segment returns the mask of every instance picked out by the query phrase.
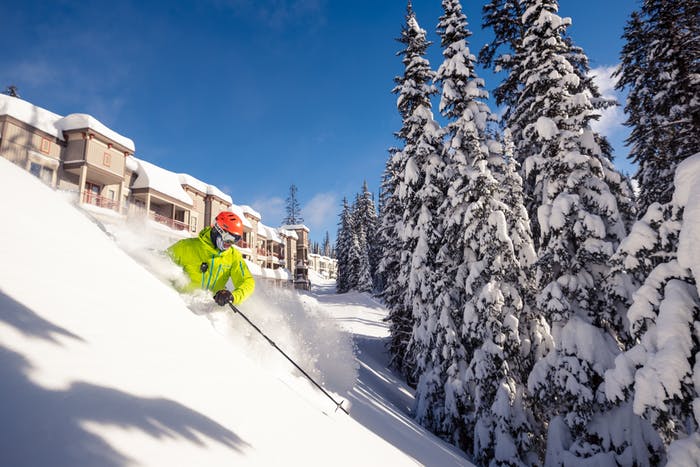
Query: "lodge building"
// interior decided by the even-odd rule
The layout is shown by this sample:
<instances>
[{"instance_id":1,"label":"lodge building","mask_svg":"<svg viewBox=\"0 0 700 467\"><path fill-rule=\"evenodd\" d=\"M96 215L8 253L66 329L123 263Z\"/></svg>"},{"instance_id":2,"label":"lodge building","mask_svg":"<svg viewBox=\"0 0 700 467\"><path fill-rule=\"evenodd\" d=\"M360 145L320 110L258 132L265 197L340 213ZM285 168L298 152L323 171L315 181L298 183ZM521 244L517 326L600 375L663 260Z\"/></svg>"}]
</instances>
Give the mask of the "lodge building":
<instances>
[{"instance_id":1,"label":"lodge building","mask_svg":"<svg viewBox=\"0 0 700 467\"><path fill-rule=\"evenodd\" d=\"M249 206L234 204L231 197L214 186L186 174L174 173L135 156L135 146L132 140L115 132L90 115L82 114L59 115L16 97L0 94L0 156L24 168L55 189L76 193L79 205L105 222L134 217L147 219L159 233L175 239L195 235L205 226L210 225L219 212L229 210L237 213L244 223L244 237L236 247L241 251L253 274L277 285L309 288L308 269L313 269L326 278L335 278L337 266L334 259L309 254L309 229L302 224L272 228L262 223L261 215Z\"/></svg>"}]
</instances>

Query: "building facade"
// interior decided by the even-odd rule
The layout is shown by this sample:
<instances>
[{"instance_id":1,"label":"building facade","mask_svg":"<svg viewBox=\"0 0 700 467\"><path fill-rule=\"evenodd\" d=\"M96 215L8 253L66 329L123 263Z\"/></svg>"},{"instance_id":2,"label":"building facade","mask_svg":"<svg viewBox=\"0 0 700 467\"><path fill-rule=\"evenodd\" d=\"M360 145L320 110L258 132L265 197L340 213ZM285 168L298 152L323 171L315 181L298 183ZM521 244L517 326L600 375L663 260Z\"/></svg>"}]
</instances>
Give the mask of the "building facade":
<instances>
[{"instance_id":1,"label":"building facade","mask_svg":"<svg viewBox=\"0 0 700 467\"><path fill-rule=\"evenodd\" d=\"M244 222L244 236L237 246L255 273L277 284L308 288L308 267L316 268L316 261L309 263L309 229L305 226L286 226L277 230L263 224L260 214L248 206L236 206L230 197L214 186L201 181L187 174L177 174L135 157L135 146L132 140L117 133L88 114L72 114L64 117L34 105L19 98L0 94L0 155L30 172L53 188L76 193L80 204L110 211L110 215L124 218L140 216L177 232L182 236L196 235L204 226L211 225L217 214L228 209L236 212Z\"/></svg>"}]
</instances>

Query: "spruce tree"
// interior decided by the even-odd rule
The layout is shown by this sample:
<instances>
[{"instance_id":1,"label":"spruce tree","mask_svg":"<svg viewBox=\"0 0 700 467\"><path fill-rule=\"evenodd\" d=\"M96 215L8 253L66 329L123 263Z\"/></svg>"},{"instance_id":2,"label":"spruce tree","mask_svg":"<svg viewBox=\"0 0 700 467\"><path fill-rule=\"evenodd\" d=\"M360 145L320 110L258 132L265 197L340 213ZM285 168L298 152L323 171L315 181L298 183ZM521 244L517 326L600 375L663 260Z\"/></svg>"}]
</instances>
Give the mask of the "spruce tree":
<instances>
[{"instance_id":1,"label":"spruce tree","mask_svg":"<svg viewBox=\"0 0 700 467\"><path fill-rule=\"evenodd\" d=\"M336 252L338 268L336 282L336 289L337 293L344 293L348 291L352 288L352 278L354 274L352 256L352 214L346 198L344 198L343 203L336 242Z\"/></svg>"},{"instance_id":2,"label":"spruce tree","mask_svg":"<svg viewBox=\"0 0 700 467\"><path fill-rule=\"evenodd\" d=\"M509 124L520 132L515 151L525 151L524 170L530 195L530 213L535 215L540 249L535 267L538 284L537 305L552 328L554 347L545 358L537 361L527 383L536 400L537 418L549 422L551 435L564 426L573 440L574 456L587 457L598 451L600 438L587 427L593 415L602 409L597 397L603 374L619 351L617 336L619 330L606 328L600 319L607 302L603 293L611 255L625 235L626 216L620 213L620 206L630 205L624 178L614 168L599 137L591 129L590 124L598 115L593 92L587 89L580 76L581 58L564 35L568 22L557 15L557 0L525 0L525 33L515 58L521 84L517 106L513 108ZM547 462L559 462L557 452Z\"/></svg>"},{"instance_id":3,"label":"spruce tree","mask_svg":"<svg viewBox=\"0 0 700 467\"><path fill-rule=\"evenodd\" d=\"M356 222L362 230L363 239L362 240L363 246L361 247L365 250L366 260L368 265L370 281L372 286L370 291L375 289L376 278L380 252L379 245L376 239L378 227L378 220L377 213L372 194L368 189L366 181L363 184L362 191L357 201L357 207L355 211Z\"/></svg>"},{"instance_id":4,"label":"spruce tree","mask_svg":"<svg viewBox=\"0 0 700 467\"><path fill-rule=\"evenodd\" d=\"M331 252L332 248L328 231L326 231L322 245L321 249L321 253L322 255L327 257L331 257L332 253Z\"/></svg>"},{"instance_id":5,"label":"spruce tree","mask_svg":"<svg viewBox=\"0 0 700 467\"><path fill-rule=\"evenodd\" d=\"M287 225L294 225L303 223L304 221L301 214L301 210L299 202L297 196L297 188L293 183L289 189L289 195L286 201L286 216L283 220L283 223Z\"/></svg>"},{"instance_id":6,"label":"spruce tree","mask_svg":"<svg viewBox=\"0 0 700 467\"><path fill-rule=\"evenodd\" d=\"M368 214L366 211L364 192L362 195L358 194L354 203L352 212L353 220L353 240L355 243L353 247L355 262L355 273L352 288L361 292L372 292L373 286L369 258L368 231L371 227L368 223ZM371 210L374 210L372 202Z\"/></svg>"},{"instance_id":7,"label":"spruce tree","mask_svg":"<svg viewBox=\"0 0 700 467\"><path fill-rule=\"evenodd\" d=\"M437 296L431 313L420 316L413 335L423 339L415 346L424 350L416 355L421 376L417 390L417 418L435 432L473 454L478 463L496 462L501 464L520 465L531 457L530 419L525 408L519 317L523 308L522 283L524 277L510 234L516 231L514 210L502 201L506 197L492 171L502 169L502 154L489 152L499 146L489 139L488 122L494 119L485 102L488 96L474 70L475 59L469 51L467 40L470 34L459 0L445 0L438 28L445 59L437 74L437 82L442 85L441 113L448 119L447 132L448 161L442 172L447 195L439 209L443 235L437 259ZM529 234L522 234L519 246L524 248ZM535 256L530 243L530 259Z\"/></svg>"},{"instance_id":8,"label":"spruce tree","mask_svg":"<svg viewBox=\"0 0 700 467\"><path fill-rule=\"evenodd\" d=\"M431 155L436 136L437 125L432 118L430 98L436 91L431 83L433 74L425 57L429 43L426 39L426 33L418 24L410 0L407 6L406 21L398 41L406 47L398 53L405 67L403 75L395 78L396 85L392 92L398 94L397 105L403 124L396 136L404 145L399 149L391 149L382 181L383 203L380 233L382 252L380 271L384 277L385 285L382 295L389 311L390 335L389 349L392 364L411 380L415 377L415 363L408 351L414 322L413 313L413 294L407 293L408 287L414 287L411 265L417 242L413 229L416 225L419 202L417 190L422 184L421 161ZM426 150L418 145L420 141L430 145L432 149ZM425 131L430 129L430 134L425 138Z\"/></svg>"},{"instance_id":9,"label":"spruce tree","mask_svg":"<svg viewBox=\"0 0 700 467\"><path fill-rule=\"evenodd\" d=\"M624 37L626 41L621 54L621 64L617 72L619 89L628 89L629 95L625 109L628 115L626 123L632 130L628 141L631 147L629 157L639 166L635 176L640 188L640 216L653 202L668 203L671 198L674 172L680 162L697 152L700 145L700 72L700 5L695 0L644 0L640 11L633 13L626 27Z\"/></svg>"},{"instance_id":10,"label":"spruce tree","mask_svg":"<svg viewBox=\"0 0 700 467\"><path fill-rule=\"evenodd\" d=\"M700 298L698 294L698 268L696 239L700 217L696 202L700 195L700 154L696 155L679 164L675 176L675 190L669 203L651 205L642 219L635 224L625 246L625 256L635 280L651 267L641 287L635 292L627 315L633 345L615 360L615 367L605 373L606 397L623 407L630 406L636 415L641 416L655 427L663 446L652 437L647 436L647 450L656 463L662 463L665 449L668 465L683 465L697 459L697 453L700 448L700 367L698 363L700 355Z\"/></svg>"},{"instance_id":11,"label":"spruce tree","mask_svg":"<svg viewBox=\"0 0 700 467\"><path fill-rule=\"evenodd\" d=\"M494 41L483 48L480 54L480 61L498 71L506 71L506 76L494 92L497 104L505 106L503 123L511 131L515 147L515 156L522 169L526 204L536 245L539 249L540 235L537 211L542 199L537 199L537 189L534 185L538 167L526 167L525 160L543 149L532 136L533 124L542 113L542 106L550 102L549 95L530 94L527 79L542 70L534 70L532 36L527 37L528 27L524 17L526 11L531 18L530 9L536 4L531 0L492 0L484 6L483 26L492 28L495 34ZM550 2L554 16L542 20L553 19L558 23L550 25L558 34L556 44L539 44L558 49L556 53L566 60L565 69L550 70L553 74L547 77L541 76L543 82L549 79L552 87L564 77L568 80L567 85L572 95L585 96L587 106L592 110L587 117L587 121L600 119L600 111L616 104L614 100L603 98L591 75L587 57L581 48L575 46L570 38L565 35L569 21L556 15L559 2ZM612 148L605 137L595 132L588 132L583 139L590 150L596 152L604 164L603 171L613 173L607 174L609 189L616 199L617 209L626 227L630 225L636 215L631 189L626 179L619 180L612 163ZM549 55L545 47L543 53ZM540 91L546 88L541 86Z\"/></svg>"}]
</instances>

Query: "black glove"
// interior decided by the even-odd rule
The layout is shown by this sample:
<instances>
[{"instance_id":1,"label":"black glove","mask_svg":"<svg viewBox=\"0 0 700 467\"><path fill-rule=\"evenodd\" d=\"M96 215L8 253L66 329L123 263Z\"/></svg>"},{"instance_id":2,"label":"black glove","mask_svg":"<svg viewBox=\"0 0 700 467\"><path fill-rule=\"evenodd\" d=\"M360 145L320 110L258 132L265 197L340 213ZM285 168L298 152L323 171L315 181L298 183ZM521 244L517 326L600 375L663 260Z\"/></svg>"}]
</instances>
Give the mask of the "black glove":
<instances>
[{"instance_id":1,"label":"black glove","mask_svg":"<svg viewBox=\"0 0 700 467\"><path fill-rule=\"evenodd\" d=\"M233 295L228 289L223 289L216 292L213 298L219 306L223 306L233 301Z\"/></svg>"}]
</instances>

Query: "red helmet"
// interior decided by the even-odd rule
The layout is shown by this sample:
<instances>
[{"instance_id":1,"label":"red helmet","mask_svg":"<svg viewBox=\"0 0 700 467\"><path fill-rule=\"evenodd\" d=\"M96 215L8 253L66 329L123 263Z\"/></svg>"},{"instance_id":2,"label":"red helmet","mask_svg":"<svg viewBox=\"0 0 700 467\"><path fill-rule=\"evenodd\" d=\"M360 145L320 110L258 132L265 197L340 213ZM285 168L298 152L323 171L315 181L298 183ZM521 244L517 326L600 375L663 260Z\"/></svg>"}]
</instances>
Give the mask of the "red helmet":
<instances>
[{"instance_id":1,"label":"red helmet","mask_svg":"<svg viewBox=\"0 0 700 467\"><path fill-rule=\"evenodd\" d=\"M215 219L215 223L221 228L227 232L242 237L243 235L243 224L240 218L235 214L228 211L224 211L219 213Z\"/></svg>"}]
</instances>

